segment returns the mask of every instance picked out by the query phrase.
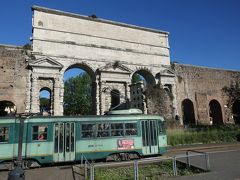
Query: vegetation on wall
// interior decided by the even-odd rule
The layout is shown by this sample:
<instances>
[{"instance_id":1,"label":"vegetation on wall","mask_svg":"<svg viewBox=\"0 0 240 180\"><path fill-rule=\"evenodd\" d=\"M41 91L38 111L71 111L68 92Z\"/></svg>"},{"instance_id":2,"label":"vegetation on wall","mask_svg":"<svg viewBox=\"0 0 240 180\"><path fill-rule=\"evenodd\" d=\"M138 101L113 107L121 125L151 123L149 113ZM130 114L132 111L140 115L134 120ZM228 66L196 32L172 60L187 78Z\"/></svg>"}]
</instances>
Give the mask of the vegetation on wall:
<instances>
[{"instance_id":1,"label":"vegetation on wall","mask_svg":"<svg viewBox=\"0 0 240 180\"><path fill-rule=\"evenodd\" d=\"M157 86L147 86L145 92L147 101L148 113L149 114L156 114L164 116L167 120L173 119L172 115L173 113L173 109L172 100L173 98L172 93L156 85Z\"/></svg>"},{"instance_id":2,"label":"vegetation on wall","mask_svg":"<svg viewBox=\"0 0 240 180\"><path fill-rule=\"evenodd\" d=\"M64 115L84 115L91 114L92 98L91 89L91 79L89 75L85 73L83 73L79 75L71 78L64 82Z\"/></svg>"},{"instance_id":3,"label":"vegetation on wall","mask_svg":"<svg viewBox=\"0 0 240 180\"><path fill-rule=\"evenodd\" d=\"M238 99L240 99L240 78L238 77L236 81L233 84L233 81L229 87L227 86L226 86L222 89L224 93L228 96L228 106L231 106L234 102L235 101Z\"/></svg>"},{"instance_id":4,"label":"vegetation on wall","mask_svg":"<svg viewBox=\"0 0 240 180\"><path fill-rule=\"evenodd\" d=\"M24 50L32 50L32 45L30 44L25 44L23 47Z\"/></svg>"}]
</instances>

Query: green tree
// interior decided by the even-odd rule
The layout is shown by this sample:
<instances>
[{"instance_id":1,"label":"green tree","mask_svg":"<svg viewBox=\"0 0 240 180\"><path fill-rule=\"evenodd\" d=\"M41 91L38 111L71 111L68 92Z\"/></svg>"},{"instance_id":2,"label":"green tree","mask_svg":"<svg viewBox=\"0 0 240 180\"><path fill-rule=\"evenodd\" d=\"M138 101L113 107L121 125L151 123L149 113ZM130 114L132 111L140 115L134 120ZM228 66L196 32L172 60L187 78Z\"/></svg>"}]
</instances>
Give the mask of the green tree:
<instances>
[{"instance_id":1,"label":"green tree","mask_svg":"<svg viewBox=\"0 0 240 180\"><path fill-rule=\"evenodd\" d=\"M50 111L50 105L51 107L50 103L50 99L49 99L45 97L41 97L40 100L40 108L41 110Z\"/></svg>"},{"instance_id":2,"label":"green tree","mask_svg":"<svg viewBox=\"0 0 240 180\"><path fill-rule=\"evenodd\" d=\"M83 115L90 114L91 112L92 103L91 90L91 79L88 74L84 73L83 73L79 75L71 78L66 81L65 80L64 86L65 84L64 91L64 114L67 115Z\"/></svg>"},{"instance_id":3,"label":"green tree","mask_svg":"<svg viewBox=\"0 0 240 180\"><path fill-rule=\"evenodd\" d=\"M142 81L141 76L139 74L135 73L134 73L132 77L132 83L136 83Z\"/></svg>"}]
</instances>

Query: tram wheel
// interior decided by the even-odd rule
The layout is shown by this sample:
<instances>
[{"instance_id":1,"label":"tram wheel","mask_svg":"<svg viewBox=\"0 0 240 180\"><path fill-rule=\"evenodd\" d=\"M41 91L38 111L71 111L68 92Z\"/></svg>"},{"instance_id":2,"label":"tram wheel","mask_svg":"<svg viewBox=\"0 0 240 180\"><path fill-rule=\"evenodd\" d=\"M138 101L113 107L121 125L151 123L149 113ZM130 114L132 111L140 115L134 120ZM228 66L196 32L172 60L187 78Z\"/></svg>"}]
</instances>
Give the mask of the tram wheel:
<instances>
[{"instance_id":1,"label":"tram wheel","mask_svg":"<svg viewBox=\"0 0 240 180\"><path fill-rule=\"evenodd\" d=\"M122 160L120 154L114 154L113 153L112 158L115 162L118 162Z\"/></svg>"},{"instance_id":2,"label":"tram wheel","mask_svg":"<svg viewBox=\"0 0 240 180\"><path fill-rule=\"evenodd\" d=\"M121 156L121 160L126 161L130 160L131 159L129 153L122 153L120 154Z\"/></svg>"}]
</instances>

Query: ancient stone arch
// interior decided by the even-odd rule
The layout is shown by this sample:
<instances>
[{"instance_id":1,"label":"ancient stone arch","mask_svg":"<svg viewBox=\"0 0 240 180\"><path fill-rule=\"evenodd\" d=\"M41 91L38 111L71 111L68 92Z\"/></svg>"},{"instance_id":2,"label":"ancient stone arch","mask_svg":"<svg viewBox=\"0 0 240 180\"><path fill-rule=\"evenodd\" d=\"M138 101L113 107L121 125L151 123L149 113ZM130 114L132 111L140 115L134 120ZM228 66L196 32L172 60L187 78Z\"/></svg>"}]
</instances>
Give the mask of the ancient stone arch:
<instances>
[{"instance_id":1,"label":"ancient stone arch","mask_svg":"<svg viewBox=\"0 0 240 180\"><path fill-rule=\"evenodd\" d=\"M33 30L31 48L11 46L0 45L0 101L10 101L14 103L17 108L18 113L28 112L39 113L39 91L43 88L47 88L51 91L52 115L63 115L63 107L64 83L63 79L64 73L68 68L75 67L82 67L89 72L93 80L93 92L94 108L95 114L104 114L111 106L111 90L117 90L120 94L120 104L130 104L130 107L134 107L141 108L146 114L148 106L145 100L144 88L141 83L137 84L131 84L131 79L134 73L138 71L149 75L150 82L154 82L155 87L166 89L167 92L172 94L171 98L172 102L171 106L173 117L183 120L182 103L187 96L191 100L194 108L195 123L209 125L210 113L209 106L210 100L215 99L220 103L224 123L239 123L240 111L240 101L236 100L233 104L229 103L229 99L228 95L223 93L223 89L232 86L232 82L239 82L239 78L240 72L213 68L201 67L176 63L170 63L170 50L168 42L169 33L168 32L131 25L79 15L41 7L34 6L32 26ZM210 107L219 107L215 101L211 101ZM151 109L154 109L154 104Z\"/></svg>"},{"instance_id":2,"label":"ancient stone arch","mask_svg":"<svg viewBox=\"0 0 240 180\"><path fill-rule=\"evenodd\" d=\"M182 102L182 114L183 124L186 125L194 125L196 124L195 113L193 102L189 99L184 99Z\"/></svg>"},{"instance_id":3,"label":"ancient stone arch","mask_svg":"<svg viewBox=\"0 0 240 180\"><path fill-rule=\"evenodd\" d=\"M111 109L115 109L120 103L120 97L121 95L119 91L115 89L113 89L113 91L112 89L110 93L111 95Z\"/></svg>"},{"instance_id":4,"label":"ancient stone arch","mask_svg":"<svg viewBox=\"0 0 240 180\"><path fill-rule=\"evenodd\" d=\"M232 112L234 121L236 124L240 124L240 99L236 99L238 100L235 100L232 106Z\"/></svg>"},{"instance_id":5,"label":"ancient stone arch","mask_svg":"<svg viewBox=\"0 0 240 180\"><path fill-rule=\"evenodd\" d=\"M74 68L78 68L84 70L90 77L93 82L96 80L95 70L90 66L92 65L88 63L83 61L84 62L79 61L81 62L76 62L72 64L66 65L62 70L63 74L70 69Z\"/></svg>"},{"instance_id":6,"label":"ancient stone arch","mask_svg":"<svg viewBox=\"0 0 240 180\"><path fill-rule=\"evenodd\" d=\"M52 93L52 115L63 115L64 87L63 77L66 70L73 67L83 68L91 77L93 82L93 98L95 110L95 114L103 114L111 108L111 90L119 91L120 95L120 104L123 104L130 100L130 87L132 75L137 72L144 76L152 84L168 83L173 87L175 83L174 77L169 74L166 76L160 73L166 69L170 69L170 61L168 39L168 32L151 29L104 20L90 18L75 14L34 6L33 8L33 33L32 50L28 65L29 69L28 89L30 96L27 100L27 104L30 112L38 112L38 94L40 89L43 85L48 83ZM156 74L160 74L161 78L157 77ZM172 90L175 97L174 88Z\"/></svg>"},{"instance_id":7,"label":"ancient stone arch","mask_svg":"<svg viewBox=\"0 0 240 180\"><path fill-rule=\"evenodd\" d=\"M155 77L152 73L148 68L144 67L145 68L137 68L133 74L137 73L138 74L142 76L146 81L146 85L155 85L156 83Z\"/></svg>"},{"instance_id":8,"label":"ancient stone arch","mask_svg":"<svg viewBox=\"0 0 240 180\"><path fill-rule=\"evenodd\" d=\"M6 100L0 100L0 117L13 115L17 112L17 108L15 104L13 102Z\"/></svg>"},{"instance_id":9,"label":"ancient stone arch","mask_svg":"<svg viewBox=\"0 0 240 180\"><path fill-rule=\"evenodd\" d=\"M52 92L51 90L52 88L44 86L44 87L41 88L39 92L39 110L41 114L46 115L50 115L52 114L53 102ZM49 107L45 105L42 105L40 101L41 101L41 92L43 91L47 91L49 93L49 97L48 101L49 103ZM45 100L47 100L46 98Z\"/></svg>"},{"instance_id":10,"label":"ancient stone arch","mask_svg":"<svg viewBox=\"0 0 240 180\"><path fill-rule=\"evenodd\" d=\"M216 125L220 125L224 123L223 122L222 109L220 103L216 100L214 99L210 101L209 104L209 110L210 124Z\"/></svg>"},{"instance_id":11,"label":"ancient stone arch","mask_svg":"<svg viewBox=\"0 0 240 180\"><path fill-rule=\"evenodd\" d=\"M62 91L64 95L64 83L63 78L64 80L64 74L69 70L73 68L77 68L81 69L86 72L89 76L91 80L92 86L91 84L92 90L91 88L92 98L92 103L91 101L92 107L91 114L96 114L96 70L93 69L90 64L85 61L78 61L80 62L76 62L69 64L67 64L66 67L63 68L62 72ZM61 99L61 102L64 102L64 96L63 94L63 99Z\"/></svg>"}]
</instances>

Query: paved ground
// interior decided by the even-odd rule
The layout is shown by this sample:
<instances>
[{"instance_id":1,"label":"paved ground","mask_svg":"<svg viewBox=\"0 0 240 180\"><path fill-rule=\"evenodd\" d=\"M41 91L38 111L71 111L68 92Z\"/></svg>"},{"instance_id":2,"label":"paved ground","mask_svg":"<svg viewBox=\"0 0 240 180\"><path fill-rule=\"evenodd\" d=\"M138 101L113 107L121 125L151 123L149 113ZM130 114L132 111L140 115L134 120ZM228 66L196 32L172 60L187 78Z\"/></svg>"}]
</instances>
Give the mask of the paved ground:
<instances>
[{"instance_id":1,"label":"paved ground","mask_svg":"<svg viewBox=\"0 0 240 180\"><path fill-rule=\"evenodd\" d=\"M71 166L57 166L55 167L49 167L39 168L28 170L25 171L25 180L73 180L73 178ZM0 180L7 180L8 174L7 170L2 172L0 172Z\"/></svg>"},{"instance_id":2,"label":"paved ground","mask_svg":"<svg viewBox=\"0 0 240 180\"><path fill-rule=\"evenodd\" d=\"M186 176L170 178L168 179L175 180L240 180L240 149L238 150L231 150L220 152L213 152L209 153L210 157L210 168L211 172L193 175L194 176Z\"/></svg>"},{"instance_id":3,"label":"paved ground","mask_svg":"<svg viewBox=\"0 0 240 180\"><path fill-rule=\"evenodd\" d=\"M240 144L237 144L237 146L231 144L227 144L223 146L221 145L201 145L185 147L181 147L175 148L169 151L168 155L172 155L181 154L188 149L192 149L204 151L209 152L210 162L210 166L211 172L191 176L187 176L168 178L171 180L240 180ZM47 167L42 168L38 168L25 171L26 176L25 180L73 180L72 170L70 165L63 166ZM200 166L204 166L205 165L203 160L199 160L196 158L191 158L191 162ZM8 171L0 171L0 180L7 180L8 175Z\"/></svg>"}]
</instances>

